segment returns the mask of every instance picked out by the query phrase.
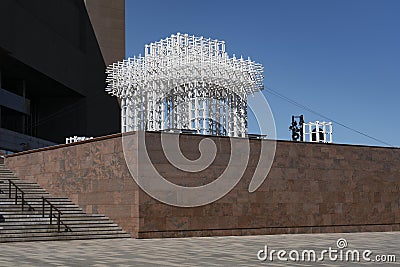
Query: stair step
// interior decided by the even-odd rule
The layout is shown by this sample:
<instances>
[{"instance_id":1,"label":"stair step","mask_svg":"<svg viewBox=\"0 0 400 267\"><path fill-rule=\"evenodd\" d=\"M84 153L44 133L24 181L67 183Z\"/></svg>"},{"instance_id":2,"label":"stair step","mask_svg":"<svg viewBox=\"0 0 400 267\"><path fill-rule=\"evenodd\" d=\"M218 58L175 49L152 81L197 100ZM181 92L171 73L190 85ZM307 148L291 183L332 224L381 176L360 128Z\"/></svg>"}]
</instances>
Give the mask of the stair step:
<instances>
[{"instance_id":1,"label":"stair step","mask_svg":"<svg viewBox=\"0 0 400 267\"><path fill-rule=\"evenodd\" d=\"M67 239L74 239L82 237L83 238L91 236L93 237L98 236L98 237L102 236L111 235L117 235L120 237L129 237L129 235L128 235L122 231L99 231L69 232L62 232L64 231L59 232L55 231L55 232L34 233L18 234L5 234L0 237L0 243L2 240L6 240L10 238L28 238L33 239L33 238L37 241L40 237L40 239L44 237L62 237L62 239L66 238Z\"/></svg>"},{"instance_id":2,"label":"stair step","mask_svg":"<svg viewBox=\"0 0 400 267\"><path fill-rule=\"evenodd\" d=\"M58 202L61 203L66 202L73 203L69 200L64 198L55 198L51 196L47 196L47 194L45 197L49 202L57 204ZM24 200L30 202L28 201L40 203L42 202L42 200L41 196L36 196L28 195L24 197ZM15 201L15 200L14 196L12 199L8 198L8 193L6 197L5 194L0 194L0 201ZM20 198L19 199L20 201Z\"/></svg>"},{"instance_id":3,"label":"stair step","mask_svg":"<svg viewBox=\"0 0 400 267\"><path fill-rule=\"evenodd\" d=\"M39 209L29 210L26 206L23 211L19 208L10 208L4 209L0 211L0 215L8 217L10 216L17 215L42 215L43 213L42 208ZM84 214L84 212L78 209L69 209L71 210L65 209L67 210L61 210L61 215L74 214ZM46 209L44 213L46 215L50 214L50 210ZM58 213L53 210L53 214L58 214Z\"/></svg>"},{"instance_id":4,"label":"stair step","mask_svg":"<svg viewBox=\"0 0 400 267\"><path fill-rule=\"evenodd\" d=\"M107 230L101 231L103 230L89 231L78 231L68 232L61 230L63 231L58 232L57 229L53 229L57 231L40 232L36 232L30 233L26 232L16 233L3 234L0 236L0 240L1 238L25 236L33 237L54 236L54 235L59 236L66 236L95 235L99 235L114 234L118 233L119 234L125 233L121 230Z\"/></svg>"},{"instance_id":5,"label":"stair step","mask_svg":"<svg viewBox=\"0 0 400 267\"><path fill-rule=\"evenodd\" d=\"M25 190L28 191L35 191L39 189L43 190L43 191L47 192L46 190L36 184L37 185L32 184L28 184L24 183L25 184L19 184L15 182L15 184L25 192ZM4 190L2 191L7 191L7 195L9 190L9 184L7 180L6 182L2 183L0 183L0 189ZM11 189L12 189L11 193L14 194L15 190L15 186L13 185L11 185ZM20 193L20 191L17 192Z\"/></svg>"},{"instance_id":6,"label":"stair step","mask_svg":"<svg viewBox=\"0 0 400 267\"><path fill-rule=\"evenodd\" d=\"M103 215L97 216L88 216L88 214L81 212L79 213L76 212L72 213L66 213L61 215L61 219L64 220L73 220L86 218L91 219L105 218L107 219L108 218ZM26 219L43 218L41 213L34 213L24 214L17 213L13 214L2 214L6 222L7 221L21 219L28 218ZM49 216L49 214L45 214L45 218ZM55 215L57 214L53 214L53 216Z\"/></svg>"},{"instance_id":7,"label":"stair step","mask_svg":"<svg viewBox=\"0 0 400 267\"><path fill-rule=\"evenodd\" d=\"M13 172L7 169L4 164L0 164L0 213L5 221L0 222L0 242L37 241L65 240L80 239L115 238L130 238L130 235L126 233L116 224L103 214L86 214L81 208L66 197L56 197L52 196L38 184L34 182L18 179ZM72 229L73 232L57 231L57 219L53 217L53 223L51 226L49 216L50 206L46 202L45 211L45 217L41 216L43 204L42 195L55 207L62 212L61 219L62 223L61 227L62 231L66 225ZM24 204L24 209L22 212L21 195L19 189L17 195L17 204L15 204L15 186L11 184L11 198L9 198L9 179L24 192L24 201L29 204ZM30 206L34 210L27 210ZM55 217L58 213L54 211Z\"/></svg>"},{"instance_id":8,"label":"stair step","mask_svg":"<svg viewBox=\"0 0 400 267\"><path fill-rule=\"evenodd\" d=\"M7 209L17 209L21 211L22 209L21 201L19 199L18 204L15 204L15 202L10 202L6 203L2 201L0 201L1 209L6 210ZM56 210L57 209L62 211L63 209L68 210L78 210L82 211L82 209L77 206L70 203L69 203L65 205L53 205L53 211L55 206ZM24 210L25 210L29 207L42 211L43 206L42 203L33 203L28 201L24 203ZM46 210L50 210L50 206L46 204L44 208L46 212ZM0 209L0 212L1 214L1 210Z\"/></svg>"},{"instance_id":9,"label":"stair step","mask_svg":"<svg viewBox=\"0 0 400 267\"><path fill-rule=\"evenodd\" d=\"M101 227L109 227L120 228L117 224L108 222L101 222L92 221L88 222L70 223L67 225L73 229L80 228ZM37 224L7 224L1 223L0 226L0 231L2 230L17 229L24 229L28 228L33 229L38 229L47 228L51 225L49 223Z\"/></svg>"},{"instance_id":10,"label":"stair step","mask_svg":"<svg viewBox=\"0 0 400 267\"><path fill-rule=\"evenodd\" d=\"M60 236L40 237L30 238L26 237L6 238L1 238L0 236L0 243L3 242L22 242L43 241L54 241L65 240L63 241L70 240L78 240L99 239L109 239L130 238L132 237L128 234L124 233L117 233L119 234L107 235L90 235L84 236L86 235L78 236Z\"/></svg>"},{"instance_id":11,"label":"stair step","mask_svg":"<svg viewBox=\"0 0 400 267\"><path fill-rule=\"evenodd\" d=\"M9 228L1 229L0 227L0 236L4 236L12 234L13 235L25 235L27 234L32 235L37 234L58 232L58 228L57 225L52 224L54 225L48 225L47 227L37 228L33 228L11 229L7 229ZM121 232L122 230L121 228L113 226L109 227L110 226L93 226L89 227L77 227L71 228L73 233L84 233L88 232L92 233L107 232ZM65 232L65 228L62 224L59 232Z\"/></svg>"},{"instance_id":12,"label":"stair step","mask_svg":"<svg viewBox=\"0 0 400 267\"><path fill-rule=\"evenodd\" d=\"M51 231L55 229L57 230L57 224L42 224L40 225L34 225L37 227L32 227L32 225L23 226L17 227L0 227L0 237L1 237L3 233L13 233L42 232ZM93 231L102 230L102 231L106 230L113 231L122 231L122 230L119 226L102 224L87 224L85 225L68 225L72 232L83 232L88 231L86 232ZM65 227L64 225L61 225L61 231L64 231Z\"/></svg>"},{"instance_id":13,"label":"stair step","mask_svg":"<svg viewBox=\"0 0 400 267\"><path fill-rule=\"evenodd\" d=\"M40 210L29 211L27 210L22 211L18 210L20 211L13 211L5 212L1 211L0 214L1 215L5 218L9 218L13 217L14 218L18 217L31 216L37 215L38 216L42 216L42 211ZM85 215L87 214L82 211L76 210L63 210L65 211L61 211L61 217L67 217L74 216ZM50 212L48 210L46 213L45 211L45 216L49 216ZM53 211L53 216L55 216L59 213Z\"/></svg>"},{"instance_id":14,"label":"stair step","mask_svg":"<svg viewBox=\"0 0 400 267\"><path fill-rule=\"evenodd\" d=\"M12 223L19 224L17 223L41 222L46 221L44 222L49 222L49 218L44 217L37 217L35 218L9 218L5 220L5 223ZM93 222L94 218L79 216L81 217L71 218L61 218L61 221L65 224L77 223L88 222ZM103 217L101 218L97 218L95 219L97 221L109 222L110 221L107 217ZM58 221L54 218L53 219L53 223L54 222ZM1 225L3 223L0 223L0 227Z\"/></svg>"},{"instance_id":15,"label":"stair step","mask_svg":"<svg viewBox=\"0 0 400 267\"><path fill-rule=\"evenodd\" d=\"M26 230L33 231L36 229L48 229L53 227L57 227L57 221L54 219L51 225L48 219L47 221L18 222L16 223L0 224L0 237L3 230L13 230L23 232L28 231ZM65 222L61 223L61 228L67 227L72 229L74 231L79 231L79 229L87 229L88 232L93 228L97 228L106 229L104 228L123 230L119 226L113 223L109 221L87 221Z\"/></svg>"}]
</instances>

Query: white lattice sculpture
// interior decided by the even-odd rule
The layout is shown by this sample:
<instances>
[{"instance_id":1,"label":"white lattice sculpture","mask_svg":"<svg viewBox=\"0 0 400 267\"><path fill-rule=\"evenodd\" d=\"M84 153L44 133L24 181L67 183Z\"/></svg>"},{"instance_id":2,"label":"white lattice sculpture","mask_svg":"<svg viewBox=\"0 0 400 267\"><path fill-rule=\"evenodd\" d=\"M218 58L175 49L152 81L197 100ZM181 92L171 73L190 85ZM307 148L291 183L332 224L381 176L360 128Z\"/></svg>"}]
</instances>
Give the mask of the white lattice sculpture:
<instances>
[{"instance_id":1,"label":"white lattice sculpture","mask_svg":"<svg viewBox=\"0 0 400 267\"><path fill-rule=\"evenodd\" d=\"M141 130L152 131L158 131L171 129L192 130L200 134L223 135L235 137L245 137L247 133L247 95L263 89L263 66L248 59L229 57L225 49L225 42L179 33L170 37L145 46L145 55L124 60L110 65L107 69L107 91L121 99L122 117L122 132Z\"/></svg>"}]
</instances>

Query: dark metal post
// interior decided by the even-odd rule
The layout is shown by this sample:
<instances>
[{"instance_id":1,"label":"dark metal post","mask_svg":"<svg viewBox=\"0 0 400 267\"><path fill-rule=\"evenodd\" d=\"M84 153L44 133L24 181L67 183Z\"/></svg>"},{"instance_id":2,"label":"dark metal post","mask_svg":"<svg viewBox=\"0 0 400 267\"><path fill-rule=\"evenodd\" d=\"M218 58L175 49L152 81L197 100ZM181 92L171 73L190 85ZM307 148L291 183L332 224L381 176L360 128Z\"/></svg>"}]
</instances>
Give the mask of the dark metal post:
<instances>
[{"instance_id":1,"label":"dark metal post","mask_svg":"<svg viewBox=\"0 0 400 267\"><path fill-rule=\"evenodd\" d=\"M52 205L50 205L50 224L52 224L52 216L53 218L52 213Z\"/></svg>"},{"instance_id":2,"label":"dark metal post","mask_svg":"<svg viewBox=\"0 0 400 267\"><path fill-rule=\"evenodd\" d=\"M42 217L44 217L45 211L45 200L43 196L42 198Z\"/></svg>"},{"instance_id":3,"label":"dark metal post","mask_svg":"<svg viewBox=\"0 0 400 267\"><path fill-rule=\"evenodd\" d=\"M60 232L60 218L61 214L62 213L58 212L58 218L57 222L58 226L58 232Z\"/></svg>"},{"instance_id":4,"label":"dark metal post","mask_svg":"<svg viewBox=\"0 0 400 267\"><path fill-rule=\"evenodd\" d=\"M17 187L15 187L15 204L17 204Z\"/></svg>"},{"instance_id":5,"label":"dark metal post","mask_svg":"<svg viewBox=\"0 0 400 267\"><path fill-rule=\"evenodd\" d=\"M8 179L9 183L9 197L11 200L11 181L12 180Z\"/></svg>"},{"instance_id":6,"label":"dark metal post","mask_svg":"<svg viewBox=\"0 0 400 267\"><path fill-rule=\"evenodd\" d=\"M22 205L22 211L24 211L24 193L25 192L21 191Z\"/></svg>"},{"instance_id":7,"label":"dark metal post","mask_svg":"<svg viewBox=\"0 0 400 267\"><path fill-rule=\"evenodd\" d=\"M304 139L303 128L304 120L304 116L302 115L300 115L300 122L299 120L300 128L300 140L304 142L305 141Z\"/></svg>"}]
</instances>

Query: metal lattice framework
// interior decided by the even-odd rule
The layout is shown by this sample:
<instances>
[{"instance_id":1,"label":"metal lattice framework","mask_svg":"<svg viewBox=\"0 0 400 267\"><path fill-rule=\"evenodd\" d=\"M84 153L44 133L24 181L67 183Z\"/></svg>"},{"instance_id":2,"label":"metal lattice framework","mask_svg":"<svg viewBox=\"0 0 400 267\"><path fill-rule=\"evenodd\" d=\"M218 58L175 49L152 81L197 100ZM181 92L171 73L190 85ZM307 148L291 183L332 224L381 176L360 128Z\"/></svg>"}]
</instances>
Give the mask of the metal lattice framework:
<instances>
[{"instance_id":1,"label":"metal lattice framework","mask_svg":"<svg viewBox=\"0 0 400 267\"><path fill-rule=\"evenodd\" d=\"M303 123L303 135L305 139L305 141L310 142L319 142L332 143L332 122L325 122L316 121L316 122Z\"/></svg>"},{"instance_id":2,"label":"metal lattice framework","mask_svg":"<svg viewBox=\"0 0 400 267\"><path fill-rule=\"evenodd\" d=\"M247 95L263 89L263 66L248 59L229 57L225 49L225 42L207 38L191 36L179 33L160 41L145 45L145 55L127 59L113 64L107 68L106 91L120 98L122 111L122 132L141 130L156 131L172 129L182 129L193 130L200 134L207 134L245 137L247 133Z\"/></svg>"}]
</instances>

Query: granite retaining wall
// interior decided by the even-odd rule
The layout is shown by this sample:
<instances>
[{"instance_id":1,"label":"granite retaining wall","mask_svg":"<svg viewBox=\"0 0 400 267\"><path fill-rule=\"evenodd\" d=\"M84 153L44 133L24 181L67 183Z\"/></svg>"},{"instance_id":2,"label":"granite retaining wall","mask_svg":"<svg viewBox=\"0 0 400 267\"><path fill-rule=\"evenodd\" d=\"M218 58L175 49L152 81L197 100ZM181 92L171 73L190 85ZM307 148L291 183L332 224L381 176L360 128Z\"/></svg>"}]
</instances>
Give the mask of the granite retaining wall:
<instances>
[{"instance_id":1,"label":"granite retaining wall","mask_svg":"<svg viewBox=\"0 0 400 267\"><path fill-rule=\"evenodd\" d=\"M242 178L232 191L215 202L204 206L192 208L174 207L157 201L138 188L126 165L122 148L121 134L116 134L77 143L62 145L14 154L5 158L6 165L22 179L37 182L55 196L66 196L89 213L99 213L107 215L135 238L268 234L375 231L400 231L400 149L377 147L277 141L275 158L270 172L261 186L253 193L248 193L248 187L257 163L260 151L260 142L271 141L251 140L251 154L248 166ZM174 183L189 186L198 186L211 182L223 172L229 160L229 137L212 137L217 147L217 157L211 166L205 170L197 173L186 173L173 167L167 160L161 150L160 133L147 133L146 138L149 154L154 166L165 178ZM192 159L199 157L198 144L205 136L181 135L180 143L183 154Z\"/></svg>"}]
</instances>

